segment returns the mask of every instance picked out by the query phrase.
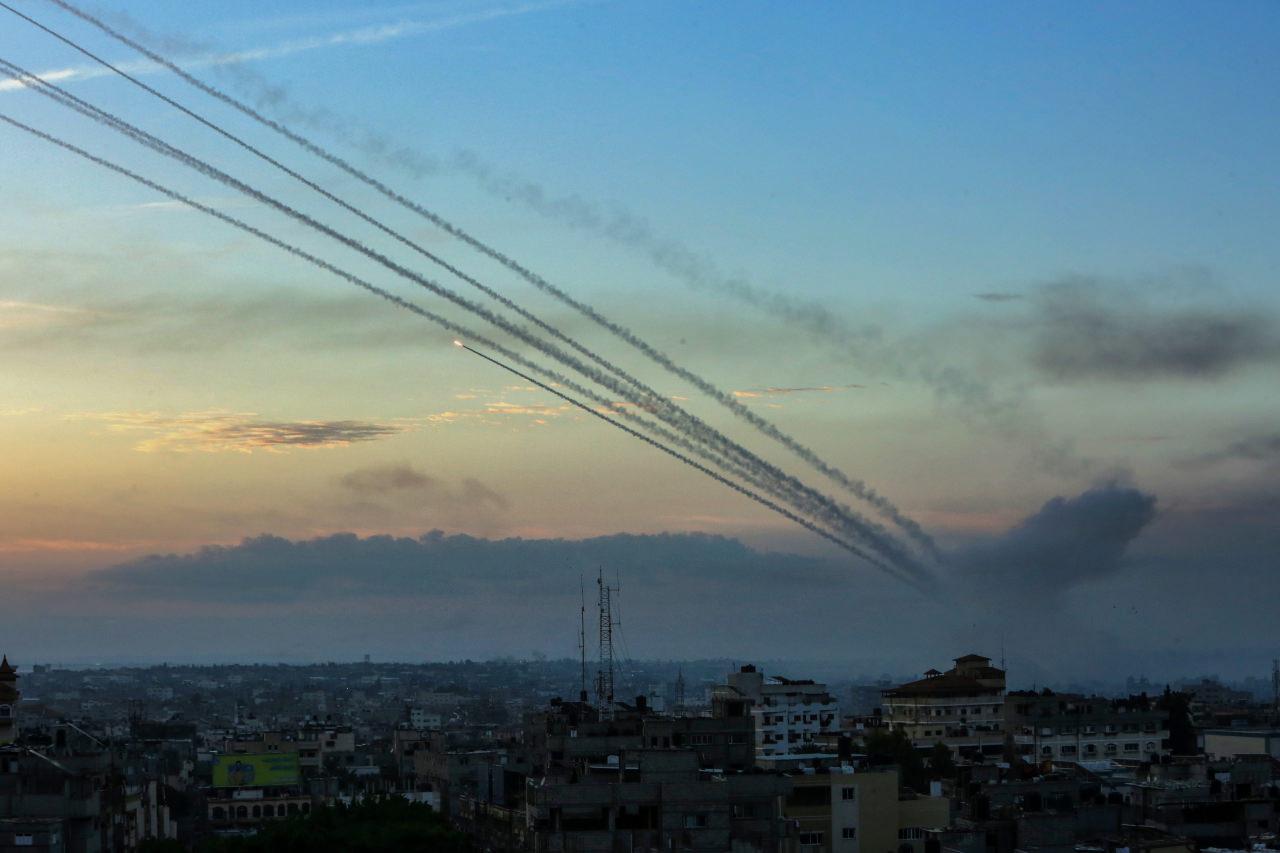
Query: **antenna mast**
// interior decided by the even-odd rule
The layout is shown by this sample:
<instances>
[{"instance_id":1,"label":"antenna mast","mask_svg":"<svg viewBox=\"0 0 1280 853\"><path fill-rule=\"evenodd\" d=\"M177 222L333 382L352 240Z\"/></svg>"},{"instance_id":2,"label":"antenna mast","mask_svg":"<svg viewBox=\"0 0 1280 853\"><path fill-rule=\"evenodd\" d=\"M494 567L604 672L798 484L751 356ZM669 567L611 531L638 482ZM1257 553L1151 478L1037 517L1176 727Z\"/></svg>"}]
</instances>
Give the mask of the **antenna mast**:
<instances>
[{"instance_id":1,"label":"antenna mast","mask_svg":"<svg viewBox=\"0 0 1280 853\"><path fill-rule=\"evenodd\" d=\"M613 589L603 583L603 571L601 567L598 577L599 596L598 600L599 618L598 668L596 683L596 694L597 704L602 719L613 719L614 706L614 675L613 626L611 593Z\"/></svg>"},{"instance_id":2,"label":"antenna mast","mask_svg":"<svg viewBox=\"0 0 1280 853\"><path fill-rule=\"evenodd\" d=\"M579 643L581 666L581 676L579 702L586 703L588 699L587 680L586 647L585 618L585 581L580 573L580 620Z\"/></svg>"}]
</instances>

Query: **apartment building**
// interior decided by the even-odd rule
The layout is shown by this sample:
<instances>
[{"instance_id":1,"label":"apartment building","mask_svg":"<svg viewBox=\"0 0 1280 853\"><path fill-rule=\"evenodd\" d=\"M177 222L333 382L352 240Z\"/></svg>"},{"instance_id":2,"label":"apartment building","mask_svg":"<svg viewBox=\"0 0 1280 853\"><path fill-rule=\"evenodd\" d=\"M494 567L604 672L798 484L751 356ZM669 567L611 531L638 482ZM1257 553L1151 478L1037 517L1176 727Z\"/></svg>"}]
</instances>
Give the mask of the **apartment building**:
<instances>
[{"instance_id":1,"label":"apartment building","mask_svg":"<svg viewBox=\"0 0 1280 853\"><path fill-rule=\"evenodd\" d=\"M728 676L727 683L713 690L713 704L739 702L745 705L754 721L755 753L759 757L811 752L818 748L814 741L839 730L837 701L828 691L826 685L810 680L791 679L780 676L766 676L750 664Z\"/></svg>"},{"instance_id":2,"label":"apartment building","mask_svg":"<svg viewBox=\"0 0 1280 853\"><path fill-rule=\"evenodd\" d=\"M944 673L933 668L925 673L923 678L882 691L884 723L892 730L901 731L921 748L928 748L941 741L957 753L972 755L998 755L1003 751L1006 680L1004 671L992 666L989 658L974 653L955 659L953 667Z\"/></svg>"}]
</instances>

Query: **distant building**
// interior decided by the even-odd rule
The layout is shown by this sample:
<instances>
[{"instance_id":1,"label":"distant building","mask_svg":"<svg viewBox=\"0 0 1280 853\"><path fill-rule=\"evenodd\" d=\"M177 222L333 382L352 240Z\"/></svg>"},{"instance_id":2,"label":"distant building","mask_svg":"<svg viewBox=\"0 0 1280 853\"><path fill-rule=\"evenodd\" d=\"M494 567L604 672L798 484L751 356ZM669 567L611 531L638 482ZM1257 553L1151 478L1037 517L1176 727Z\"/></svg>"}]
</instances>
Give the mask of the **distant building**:
<instances>
[{"instance_id":1,"label":"distant building","mask_svg":"<svg viewBox=\"0 0 1280 853\"><path fill-rule=\"evenodd\" d=\"M409 711L409 724L413 729L422 730L436 730L441 728L443 724L443 717L438 713L432 712L422 708L414 708Z\"/></svg>"},{"instance_id":2,"label":"distant building","mask_svg":"<svg viewBox=\"0 0 1280 853\"><path fill-rule=\"evenodd\" d=\"M1246 705L1253 701L1253 694L1248 691L1233 689L1212 678L1202 678L1197 681L1184 681L1179 686L1180 690L1193 694L1192 703L1198 706L1206 708L1223 708Z\"/></svg>"},{"instance_id":3,"label":"distant building","mask_svg":"<svg viewBox=\"0 0 1280 853\"><path fill-rule=\"evenodd\" d=\"M885 678L872 684L853 685L850 689L850 696L851 704L848 712L855 716L867 716L881 713L883 691L892 687L893 683Z\"/></svg>"},{"instance_id":4,"label":"distant building","mask_svg":"<svg viewBox=\"0 0 1280 853\"><path fill-rule=\"evenodd\" d=\"M924 674L924 678L884 690L882 694L884 719L890 729L902 732L921 749L942 742L959 754L999 755L1004 749L1004 713L1006 680L1004 671L992 666L989 658L974 654L955 659L955 667L944 673L933 668Z\"/></svg>"},{"instance_id":5,"label":"distant building","mask_svg":"<svg viewBox=\"0 0 1280 853\"><path fill-rule=\"evenodd\" d=\"M824 685L811 680L799 680L776 676L766 677L753 666L747 665L728 676L727 684L716 688L713 694L713 704L732 702L745 703L754 722L756 755L760 757L814 752L816 740L839 729L837 702Z\"/></svg>"},{"instance_id":6,"label":"distant building","mask_svg":"<svg viewBox=\"0 0 1280 853\"><path fill-rule=\"evenodd\" d=\"M17 687L17 670L8 662L6 654L0 662L0 745L12 743L17 739L18 731L17 711L21 698L21 693Z\"/></svg>"},{"instance_id":7,"label":"distant building","mask_svg":"<svg viewBox=\"0 0 1280 853\"><path fill-rule=\"evenodd\" d=\"M1144 695L1119 699L1073 694L1057 694L1046 690L1041 692L1015 692L1007 695L1005 714L1007 728L1017 740L1027 756L1033 760L1090 761L1120 758L1150 760L1168 754L1169 716Z\"/></svg>"}]
</instances>

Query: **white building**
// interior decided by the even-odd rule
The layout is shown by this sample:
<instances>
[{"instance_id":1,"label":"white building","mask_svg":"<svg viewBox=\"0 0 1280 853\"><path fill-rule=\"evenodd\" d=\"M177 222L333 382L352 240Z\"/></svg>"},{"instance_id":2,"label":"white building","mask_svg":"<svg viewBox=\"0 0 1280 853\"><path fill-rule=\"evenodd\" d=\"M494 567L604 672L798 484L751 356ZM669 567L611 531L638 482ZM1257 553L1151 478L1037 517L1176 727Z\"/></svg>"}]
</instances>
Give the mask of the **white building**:
<instances>
[{"instance_id":1,"label":"white building","mask_svg":"<svg viewBox=\"0 0 1280 853\"><path fill-rule=\"evenodd\" d=\"M1053 760L1079 762L1113 759L1137 759L1148 761L1168 753L1169 736L1168 713L1160 710L1146 694L1120 699L1042 691L1021 691L1008 694L1006 698L1006 716L1007 726L1020 752L1039 761Z\"/></svg>"},{"instance_id":2,"label":"white building","mask_svg":"<svg viewBox=\"0 0 1280 853\"><path fill-rule=\"evenodd\" d=\"M756 756L773 756L817 751L813 743L818 735L838 730L837 702L829 693L825 685L809 680L795 680L777 676L766 677L753 666L748 665L729 675L727 686L718 688L749 702L755 724Z\"/></svg>"},{"instance_id":3,"label":"white building","mask_svg":"<svg viewBox=\"0 0 1280 853\"><path fill-rule=\"evenodd\" d=\"M442 727L442 716L438 713L431 712L421 708L411 708L409 716L409 723L412 728L420 731L437 730Z\"/></svg>"}]
</instances>

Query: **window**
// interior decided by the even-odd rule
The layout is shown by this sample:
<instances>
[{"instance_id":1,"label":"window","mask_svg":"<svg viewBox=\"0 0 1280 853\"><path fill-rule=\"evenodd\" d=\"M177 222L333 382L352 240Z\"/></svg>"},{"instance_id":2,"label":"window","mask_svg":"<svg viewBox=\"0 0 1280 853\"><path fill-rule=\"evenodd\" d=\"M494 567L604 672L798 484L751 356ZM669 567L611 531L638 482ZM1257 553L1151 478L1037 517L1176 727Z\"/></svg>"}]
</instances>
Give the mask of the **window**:
<instances>
[{"instance_id":1,"label":"window","mask_svg":"<svg viewBox=\"0 0 1280 853\"><path fill-rule=\"evenodd\" d=\"M684 815L684 828L689 829L699 829L707 827L707 815L704 813L695 813Z\"/></svg>"},{"instance_id":2,"label":"window","mask_svg":"<svg viewBox=\"0 0 1280 853\"><path fill-rule=\"evenodd\" d=\"M705 734L694 734L691 738L692 745L697 746L704 746L712 744L712 739L711 735Z\"/></svg>"},{"instance_id":3,"label":"window","mask_svg":"<svg viewBox=\"0 0 1280 853\"><path fill-rule=\"evenodd\" d=\"M12 717L12 710L11 706L6 704L7 705L0 705L0 719L7 719Z\"/></svg>"},{"instance_id":4,"label":"window","mask_svg":"<svg viewBox=\"0 0 1280 853\"><path fill-rule=\"evenodd\" d=\"M34 846L34 836L30 834L14 834L14 846Z\"/></svg>"},{"instance_id":5,"label":"window","mask_svg":"<svg viewBox=\"0 0 1280 853\"><path fill-rule=\"evenodd\" d=\"M848 787L842 787L841 794L841 799L845 801L851 801L855 799L856 793L856 787L846 786Z\"/></svg>"},{"instance_id":6,"label":"window","mask_svg":"<svg viewBox=\"0 0 1280 853\"><path fill-rule=\"evenodd\" d=\"M857 838L857 831L856 827L844 827L842 830L842 839L852 840Z\"/></svg>"},{"instance_id":7,"label":"window","mask_svg":"<svg viewBox=\"0 0 1280 853\"><path fill-rule=\"evenodd\" d=\"M1131 752L1139 752L1139 743L1124 743L1124 750L1126 753Z\"/></svg>"},{"instance_id":8,"label":"window","mask_svg":"<svg viewBox=\"0 0 1280 853\"><path fill-rule=\"evenodd\" d=\"M799 834L799 842L801 846L809 846L822 845L824 842L824 833L820 832L803 832Z\"/></svg>"},{"instance_id":9,"label":"window","mask_svg":"<svg viewBox=\"0 0 1280 853\"><path fill-rule=\"evenodd\" d=\"M1117 745L1114 743L1108 743L1105 747L1105 752L1109 755L1113 755L1117 753Z\"/></svg>"},{"instance_id":10,"label":"window","mask_svg":"<svg viewBox=\"0 0 1280 853\"><path fill-rule=\"evenodd\" d=\"M1064 756L1074 756L1077 752L1077 748L1073 745L1065 745L1061 747L1061 754Z\"/></svg>"},{"instance_id":11,"label":"window","mask_svg":"<svg viewBox=\"0 0 1280 853\"><path fill-rule=\"evenodd\" d=\"M923 838L924 834L924 830L919 827L908 827L904 828L899 828L898 835L899 840L910 841L919 840Z\"/></svg>"},{"instance_id":12,"label":"window","mask_svg":"<svg viewBox=\"0 0 1280 853\"><path fill-rule=\"evenodd\" d=\"M1145 745L1145 752L1155 752L1156 747L1154 742L1147 742Z\"/></svg>"}]
</instances>

